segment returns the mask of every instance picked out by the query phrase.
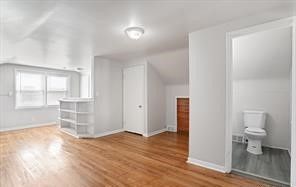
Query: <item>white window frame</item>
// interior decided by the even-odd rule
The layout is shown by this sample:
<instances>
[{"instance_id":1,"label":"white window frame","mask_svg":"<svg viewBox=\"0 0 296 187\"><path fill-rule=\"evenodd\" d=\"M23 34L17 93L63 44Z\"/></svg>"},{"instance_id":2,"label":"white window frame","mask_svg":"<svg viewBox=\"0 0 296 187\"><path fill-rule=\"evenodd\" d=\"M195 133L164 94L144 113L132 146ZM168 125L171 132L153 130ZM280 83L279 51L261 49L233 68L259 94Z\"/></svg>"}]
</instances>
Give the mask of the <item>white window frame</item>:
<instances>
[{"instance_id":1,"label":"white window frame","mask_svg":"<svg viewBox=\"0 0 296 187\"><path fill-rule=\"evenodd\" d=\"M47 96L48 92L47 87L47 80L48 76L64 77L68 78L67 79L67 84L66 97L69 97L70 95L71 90L70 89L70 76L65 74L57 73L46 73L45 78L45 93L46 91L45 96L46 96L45 99L45 103L47 107L58 106L58 104L56 105L49 105L47 102ZM53 90L52 92L54 92Z\"/></svg>"},{"instance_id":2,"label":"white window frame","mask_svg":"<svg viewBox=\"0 0 296 187\"><path fill-rule=\"evenodd\" d=\"M65 74L66 73L49 72L36 70L20 69L15 69L14 76L14 102L15 108L16 110L21 109L36 109L45 108L56 107L59 105L48 105L47 102L47 77L50 76L54 76L67 77L67 90L66 97L72 96L71 95L71 89L70 85L71 81L71 75ZM17 106L16 104L17 96L16 92L17 92L16 88L17 84L16 86L17 79L16 81L16 76L18 72L22 72L34 74L42 74L44 77L43 82L44 80L44 98L43 105L41 106Z\"/></svg>"}]
</instances>

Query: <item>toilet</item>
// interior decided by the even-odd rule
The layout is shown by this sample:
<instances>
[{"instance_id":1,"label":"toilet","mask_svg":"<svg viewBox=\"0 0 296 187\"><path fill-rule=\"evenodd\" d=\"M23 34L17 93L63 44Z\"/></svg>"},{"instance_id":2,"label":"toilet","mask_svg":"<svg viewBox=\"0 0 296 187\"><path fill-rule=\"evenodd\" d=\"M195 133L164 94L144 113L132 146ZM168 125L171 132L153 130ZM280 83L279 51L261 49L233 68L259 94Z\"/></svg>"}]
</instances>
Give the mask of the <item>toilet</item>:
<instances>
[{"instance_id":1,"label":"toilet","mask_svg":"<svg viewBox=\"0 0 296 187\"><path fill-rule=\"evenodd\" d=\"M258 155L262 154L262 146L261 148L263 138L267 135L265 130L264 127L265 127L266 113L263 111L253 111L249 110L247 111L243 111L243 117L245 129L244 133L248 140L248 144L247 149L248 152L253 154Z\"/></svg>"}]
</instances>

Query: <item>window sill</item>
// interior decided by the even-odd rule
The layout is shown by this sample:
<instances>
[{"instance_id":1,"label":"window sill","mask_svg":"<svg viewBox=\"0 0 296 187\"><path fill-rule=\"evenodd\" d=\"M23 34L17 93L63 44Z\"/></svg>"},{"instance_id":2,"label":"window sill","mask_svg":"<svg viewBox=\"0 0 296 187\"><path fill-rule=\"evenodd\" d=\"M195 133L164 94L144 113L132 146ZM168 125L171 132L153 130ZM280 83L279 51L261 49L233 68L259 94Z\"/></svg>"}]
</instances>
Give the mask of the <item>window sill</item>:
<instances>
[{"instance_id":1,"label":"window sill","mask_svg":"<svg viewBox=\"0 0 296 187\"><path fill-rule=\"evenodd\" d=\"M54 108L58 108L59 105L48 105L44 106L23 106L15 107L15 110L20 110L35 109L41 109Z\"/></svg>"}]
</instances>

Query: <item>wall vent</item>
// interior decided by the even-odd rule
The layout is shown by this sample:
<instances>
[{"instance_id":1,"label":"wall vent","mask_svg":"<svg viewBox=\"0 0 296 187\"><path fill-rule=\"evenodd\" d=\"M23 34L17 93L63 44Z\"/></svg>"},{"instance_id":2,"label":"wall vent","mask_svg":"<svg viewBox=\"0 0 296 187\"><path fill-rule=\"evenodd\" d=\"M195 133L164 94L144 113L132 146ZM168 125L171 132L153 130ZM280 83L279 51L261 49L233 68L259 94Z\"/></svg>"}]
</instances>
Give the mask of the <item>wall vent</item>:
<instances>
[{"instance_id":1,"label":"wall vent","mask_svg":"<svg viewBox=\"0 0 296 187\"><path fill-rule=\"evenodd\" d=\"M167 129L167 130L172 132L176 132L176 128L172 126L168 126Z\"/></svg>"},{"instance_id":2,"label":"wall vent","mask_svg":"<svg viewBox=\"0 0 296 187\"><path fill-rule=\"evenodd\" d=\"M243 135L232 135L232 141L235 142L241 143L245 143L245 139Z\"/></svg>"}]
</instances>

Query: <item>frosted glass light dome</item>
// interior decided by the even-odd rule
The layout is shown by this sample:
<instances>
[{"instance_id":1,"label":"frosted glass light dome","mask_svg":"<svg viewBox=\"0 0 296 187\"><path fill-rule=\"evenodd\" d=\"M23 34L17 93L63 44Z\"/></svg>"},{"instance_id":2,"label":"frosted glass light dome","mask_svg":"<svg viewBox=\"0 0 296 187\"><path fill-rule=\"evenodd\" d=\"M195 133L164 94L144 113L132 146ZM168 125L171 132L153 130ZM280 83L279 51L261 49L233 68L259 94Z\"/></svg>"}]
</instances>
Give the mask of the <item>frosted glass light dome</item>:
<instances>
[{"instance_id":1,"label":"frosted glass light dome","mask_svg":"<svg viewBox=\"0 0 296 187\"><path fill-rule=\"evenodd\" d=\"M130 27L126 29L125 32L129 38L136 40L140 38L144 33L144 29L139 27Z\"/></svg>"}]
</instances>

